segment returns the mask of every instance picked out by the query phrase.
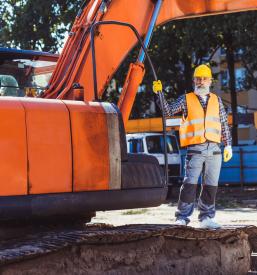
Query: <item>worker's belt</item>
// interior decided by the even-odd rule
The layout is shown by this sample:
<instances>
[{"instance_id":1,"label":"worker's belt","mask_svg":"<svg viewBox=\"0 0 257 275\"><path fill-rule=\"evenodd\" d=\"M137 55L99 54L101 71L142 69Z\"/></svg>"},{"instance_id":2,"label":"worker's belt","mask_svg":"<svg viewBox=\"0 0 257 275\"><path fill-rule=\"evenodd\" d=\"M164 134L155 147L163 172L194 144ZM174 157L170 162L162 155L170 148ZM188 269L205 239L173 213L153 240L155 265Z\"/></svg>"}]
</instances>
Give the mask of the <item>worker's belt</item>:
<instances>
[{"instance_id":1,"label":"worker's belt","mask_svg":"<svg viewBox=\"0 0 257 275\"><path fill-rule=\"evenodd\" d=\"M188 149L187 154L202 154L202 151L194 150L189 150ZM219 155L222 153L219 151L213 151L213 155Z\"/></svg>"},{"instance_id":2,"label":"worker's belt","mask_svg":"<svg viewBox=\"0 0 257 275\"><path fill-rule=\"evenodd\" d=\"M220 155L221 153L221 151L215 151L214 150L213 155Z\"/></svg>"}]
</instances>

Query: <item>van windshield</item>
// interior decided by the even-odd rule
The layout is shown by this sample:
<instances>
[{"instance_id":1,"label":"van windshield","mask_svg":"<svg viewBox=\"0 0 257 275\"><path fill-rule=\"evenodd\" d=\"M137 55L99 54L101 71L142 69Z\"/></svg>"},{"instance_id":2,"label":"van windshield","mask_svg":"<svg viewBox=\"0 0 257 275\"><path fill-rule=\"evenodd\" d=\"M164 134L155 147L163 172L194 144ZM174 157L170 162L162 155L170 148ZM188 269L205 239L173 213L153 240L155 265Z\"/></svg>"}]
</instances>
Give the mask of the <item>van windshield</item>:
<instances>
[{"instance_id":1,"label":"van windshield","mask_svg":"<svg viewBox=\"0 0 257 275\"><path fill-rule=\"evenodd\" d=\"M146 137L146 141L148 152L153 154L156 153L164 153L164 140L163 136L156 135L158 136L150 136ZM178 148L175 136L173 136L167 135L167 152L170 153L178 153Z\"/></svg>"}]
</instances>

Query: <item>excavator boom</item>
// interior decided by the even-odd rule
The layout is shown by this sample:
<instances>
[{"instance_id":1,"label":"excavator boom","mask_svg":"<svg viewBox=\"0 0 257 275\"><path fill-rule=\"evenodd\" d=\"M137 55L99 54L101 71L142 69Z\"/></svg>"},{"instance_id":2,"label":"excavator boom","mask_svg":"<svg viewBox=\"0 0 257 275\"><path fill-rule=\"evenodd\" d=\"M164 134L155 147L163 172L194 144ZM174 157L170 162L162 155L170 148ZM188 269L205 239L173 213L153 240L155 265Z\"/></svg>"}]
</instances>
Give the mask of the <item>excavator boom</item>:
<instances>
[{"instance_id":1,"label":"excavator boom","mask_svg":"<svg viewBox=\"0 0 257 275\"><path fill-rule=\"evenodd\" d=\"M140 35L144 36L147 32L154 9L156 1L150 0L107 0L103 1L97 0L90 0L86 6L78 15L70 33L69 38L64 48L55 71L49 84L49 88L44 95L45 98L74 99L73 91L74 86L78 85L83 88L84 101L95 100L93 78L92 59L90 41L90 29L93 23L100 21L107 21L111 20L130 23L135 27ZM120 26L111 26L105 25L98 27L95 33L95 41L97 72L97 92L98 98L101 98L106 87L115 72L131 49L136 44L137 39L130 29ZM190 0L186 1L182 0L163 0L157 20L155 25L160 25L172 20L235 12L237 12L257 9L257 0Z\"/></svg>"}]
</instances>

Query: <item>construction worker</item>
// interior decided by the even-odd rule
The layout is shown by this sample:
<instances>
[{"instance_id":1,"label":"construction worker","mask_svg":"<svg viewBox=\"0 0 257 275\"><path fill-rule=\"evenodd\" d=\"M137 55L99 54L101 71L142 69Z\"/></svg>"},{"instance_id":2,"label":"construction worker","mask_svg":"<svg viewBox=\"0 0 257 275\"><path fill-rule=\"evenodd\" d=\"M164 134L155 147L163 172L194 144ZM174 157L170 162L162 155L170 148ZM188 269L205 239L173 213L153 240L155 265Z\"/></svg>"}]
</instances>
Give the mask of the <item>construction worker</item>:
<instances>
[{"instance_id":1,"label":"construction worker","mask_svg":"<svg viewBox=\"0 0 257 275\"><path fill-rule=\"evenodd\" d=\"M197 186L199 177L203 172L203 177L200 196L198 202L200 227L205 228L216 229L222 227L214 220L215 212L215 201L222 160L220 145L221 140L225 145L223 157L225 162L229 161L232 157L231 137L226 114L223 103L219 97L210 91L212 80L212 73L210 67L204 64L199 66L195 69L193 77L194 85L194 91L180 97L169 105L164 98L162 93L159 95L163 97L165 116L171 116L182 111L182 119L179 132L180 136L180 143L182 147L187 147L187 153L185 163L185 176L181 187L177 210L175 214L177 225L187 225L190 221L189 217L193 212ZM153 90L156 94L162 91L162 86L161 81L154 81L153 86Z\"/></svg>"}]
</instances>

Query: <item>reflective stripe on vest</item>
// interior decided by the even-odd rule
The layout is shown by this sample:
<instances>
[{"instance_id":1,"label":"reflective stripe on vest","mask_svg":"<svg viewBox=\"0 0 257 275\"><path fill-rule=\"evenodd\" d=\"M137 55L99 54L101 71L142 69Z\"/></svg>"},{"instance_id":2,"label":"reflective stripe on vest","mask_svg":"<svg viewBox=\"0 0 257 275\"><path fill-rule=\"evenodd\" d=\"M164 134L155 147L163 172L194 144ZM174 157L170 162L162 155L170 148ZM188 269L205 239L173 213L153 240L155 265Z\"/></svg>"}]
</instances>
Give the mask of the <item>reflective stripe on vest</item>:
<instances>
[{"instance_id":1,"label":"reflective stripe on vest","mask_svg":"<svg viewBox=\"0 0 257 275\"><path fill-rule=\"evenodd\" d=\"M204 123L204 118L199 118L201 119L194 119L190 121L187 121L182 125L185 126L196 124ZM205 121L207 121L220 122L220 119L216 117L209 116L205 118Z\"/></svg>"},{"instance_id":2,"label":"reflective stripe on vest","mask_svg":"<svg viewBox=\"0 0 257 275\"><path fill-rule=\"evenodd\" d=\"M218 129L207 128L204 132L204 130L192 132L189 132L185 134L181 134L180 138L185 139L189 137L204 136L205 133L212 133L217 135L221 135L221 131L217 130Z\"/></svg>"},{"instance_id":3,"label":"reflective stripe on vest","mask_svg":"<svg viewBox=\"0 0 257 275\"><path fill-rule=\"evenodd\" d=\"M219 103L218 98L215 94L211 93L209 99L207 107L205 113L198 98L194 93L190 93L186 95L187 109L188 107L188 114L187 119L183 118L180 127L180 140L181 146L185 146L202 143L207 140L219 143L221 140L221 126L219 112Z\"/></svg>"}]
</instances>

